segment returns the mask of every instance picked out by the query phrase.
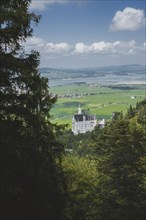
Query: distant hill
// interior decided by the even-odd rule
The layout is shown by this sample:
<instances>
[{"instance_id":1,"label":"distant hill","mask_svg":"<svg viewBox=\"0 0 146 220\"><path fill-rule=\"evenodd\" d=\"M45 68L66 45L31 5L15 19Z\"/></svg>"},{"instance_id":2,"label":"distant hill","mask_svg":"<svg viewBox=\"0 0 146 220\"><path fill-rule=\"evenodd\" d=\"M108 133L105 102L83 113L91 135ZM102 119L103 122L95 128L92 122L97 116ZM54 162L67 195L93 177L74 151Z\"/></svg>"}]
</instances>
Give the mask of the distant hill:
<instances>
[{"instance_id":1,"label":"distant hill","mask_svg":"<svg viewBox=\"0 0 146 220\"><path fill-rule=\"evenodd\" d=\"M93 77L103 76L109 74L125 75L134 74L145 74L146 70L146 67L143 65L133 64L129 64L131 65L112 66L98 67L92 67L73 69L60 69L54 68L42 67L41 66L40 71L42 75L47 77L50 79L62 79L62 78L66 79L70 78Z\"/></svg>"}]
</instances>

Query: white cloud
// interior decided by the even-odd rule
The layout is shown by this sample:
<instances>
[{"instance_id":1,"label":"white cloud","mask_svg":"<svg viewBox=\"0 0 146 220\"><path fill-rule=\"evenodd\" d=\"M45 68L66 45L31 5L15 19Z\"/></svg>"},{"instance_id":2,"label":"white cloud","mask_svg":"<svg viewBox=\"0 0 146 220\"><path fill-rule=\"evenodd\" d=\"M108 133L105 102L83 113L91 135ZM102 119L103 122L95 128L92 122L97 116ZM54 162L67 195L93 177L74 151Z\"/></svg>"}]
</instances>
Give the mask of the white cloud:
<instances>
[{"instance_id":1,"label":"white cloud","mask_svg":"<svg viewBox=\"0 0 146 220\"><path fill-rule=\"evenodd\" d=\"M97 42L92 44L90 47L90 51L92 51L96 53L103 52L103 51L107 51L112 47L112 43L107 42L103 41L99 42Z\"/></svg>"},{"instance_id":2,"label":"white cloud","mask_svg":"<svg viewBox=\"0 0 146 220\"><path fill-rule=\"evenodd\" d=\"M74 53L77 54L85 54L89 53L96 54L129 54L134 54L135 52L140 50L140 47L137 46L135 41L133 40L129 41L122 41L108 42L102 41L98 42L94 42L94 43L90 45L85 45L87 44L81 43L82 42L76 44L74 48Z\"/></svg>"},{"instance_id":3,"label":"white cloud","mask_svg":"<svg viewBox=\"0 0 146 220\"><path fill-rule=\"evenodd\" d=\"M47 43L46 46L46 51L45 49L46 53L65 53L70 51L71 47L68 43L62 42L64 43L53 44L55 43Z\"/></svg>"},{"instance_id":4,"label":"white cloud","mask_svg":"<svg viewBox=\"0 0 146 220\"><path fill-rule=\"evenodd\" d=\"M113 44L108 42L102 41L100 42L94 42L93 44L89 45L87 45L81 42L80 43L76 43L74 51L74 53L82 54L87 53L98 53L107 52L109 48L110 49L112 45Z\"/></svg>"},{"instance_id":5,"label":"white cloud","mask_svg":"<svg viewBox=\"0 0 146 220\"><path fill-rule=\"evenodd\" d=\"M63 42L55 44L51 42L47 42L41 38L37 37L33 36L35 37L31 37L27 39L25 43L23 43L23 46L25 46L25 50L28 52L30 52L32 50L36 50L40 52L42 54L65 54L69 52L71 50L72 46L65 42Z\"/></svg>"},{"instance_id":6,"label":"white cloud","mask_svg":"<svg viewBox=\"0 0 146 220\"><path fill-rule=\"evenodd\" d=\"M111 46L111 52L117 54L135 54L135 53L138 49L136 45L136 42L133 40L129 41L117 41L112 43Z\"/></svg>"},{"instance_id":7,"label":"white cloud","mask_svg":"<svg viewBox=\"0 0 146 220\"><path fill-rule=\"evenodd\" d=\"M33 37L28 38L26 41L26 46L29 47L43 47L45 45L45 41L41 38L33 36Z\"/></svg>"},{"instance_id":8,"label":"white cloud","mask_svg":"<svg viewBox=\"0 0 146 220\"><path fill-rule=\"evenodd\" d=\"M30 9L34 10L34 9L38 10L42 10L40 11L47 9L47 6L51 4L58 3L59 4L63 4L67 2L69 0L32 0L30 7Z\"/></svg>"},{"instance_id":9,"label":"white cloud","mask_svg":"<svg viewBox=\"0 0 146 220\"><path fill-rule=\"evenodd\" d=\"M88 53L90 51L90 47L89 46L84 44L85 43L79 42L81 43L76 43L74 51L75 54L81 54Z\"/></svg>"},{"instance_id":10,"label":"white cloud","mask_svg":"<svg viewBox=\"0 0 146 220\"><path fill-rule=\"evenodd\" d=\"M87 54L85 55L98 54L106 54L110 55L117 54L134 54L134 55L144 51L144 48L146 48L146 42L142 45L137 45L137 44L134 40L128 41L119 41L111 42L101 41L92 43L88 45L82 42L76 43L75 45L71 45L66 42L55 43L46 41L41 38L37 37L33 36L35 37L28 38L24 45L27 52L30 52L31 50L35 50L39 51L41 55L52 56L58 55L59 56L70 55L74 55L74 56L78 55L82 55Z\"/></svg>"},{"instance_id":11,"label":"white cloud","mask_svg":"<svg viewBox=\"0 0 146 220\"><path fill-rule=\"evenodd\" d=\"M28 38L26 42L22 44L28 54L31 50L39 51L40 55L41 65L54 67L61 66L72 66L77 64L79 67L83 62L86 67L90 62L90 65L95 65L96 60L100 61L99 65L107 63L108 64L118 61L124 60L124 62L129 63L133 62L138 63L136 62L142 63L145 56L146 42L142 44L137 44L135 40L127 41L113 41L115 42L104 41L94 42L90 44L86 44L83 42L77 42L76 44L72 45L66 42L61 42L57 43L46 41L39 37L35 37Z\"/></svg>"},{"instance_id":12,"label":"white cloud","mask_svg":"<svg viewBox=\"0 0 146 220\"><path fill-rule=\"evenodd\" d=\"M112 20L112 25L111 23L110 30L113 31L120 31L124 30L135 31L139 29L145 25L146 24L146 20L144 15L144 11L140 9L130 8L132 7L127 7L122 11L117 11Z\"/></svg>"},{"instance_id":13,"label":"white cloud","mask_svg":"<svg viewBox=\"0 0 146 220\"><path fill-rule=\"evenodd\" d=\"M46 43L42 38L33 36L34 37L30 37L26 39L26 42L22 42L21 45L26 49L24 50L28 53L30 53L31 50L35 50L40 52L40 54L43 50L43 48L45 48Z\"/></svg>"}]
</instances>

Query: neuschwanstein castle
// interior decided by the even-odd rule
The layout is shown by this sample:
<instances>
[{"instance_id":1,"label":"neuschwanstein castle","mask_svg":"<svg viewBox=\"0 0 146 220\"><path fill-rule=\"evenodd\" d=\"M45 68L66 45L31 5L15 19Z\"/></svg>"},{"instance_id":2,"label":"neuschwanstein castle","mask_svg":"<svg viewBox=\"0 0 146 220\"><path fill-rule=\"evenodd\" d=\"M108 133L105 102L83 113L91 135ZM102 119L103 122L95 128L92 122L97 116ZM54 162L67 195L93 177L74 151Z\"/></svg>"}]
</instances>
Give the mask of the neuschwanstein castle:
<instances>
[{"instance_id":1,"label":"neuschwanstein castle","mask_svg":"<svg viewBox=\"0 0 146 220\"><path fill-rule=\"evenodd\" d=\"M73 114L72 123L72 130L75 135L81 133L85 133L89 131L92 131L95 127L97 124L96 116L94 115L88 115L84 113L86 112L83 112L80 106L80 104L78 108L78 113L74 115Z\"/></svg>"}]
</instances>

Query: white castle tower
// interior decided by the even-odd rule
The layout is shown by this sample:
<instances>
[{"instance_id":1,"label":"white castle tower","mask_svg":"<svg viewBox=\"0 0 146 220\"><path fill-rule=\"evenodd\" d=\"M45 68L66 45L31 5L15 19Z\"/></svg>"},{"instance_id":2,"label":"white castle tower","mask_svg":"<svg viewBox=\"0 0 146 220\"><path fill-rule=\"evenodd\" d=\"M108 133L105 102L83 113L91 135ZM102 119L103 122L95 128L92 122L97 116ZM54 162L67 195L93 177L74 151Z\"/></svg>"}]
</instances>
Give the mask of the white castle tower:
<instances>
[{"instance_id":1,"label":"white castle tower","mask_svg":"<svg viewBox=\"0 0 146 220\"><path fill-rule=\"evenodd\" d=\"M78 110L78 114L82 114L82 110L80 106L80 105L79 103Z\"/></svg>"}]
</instances>

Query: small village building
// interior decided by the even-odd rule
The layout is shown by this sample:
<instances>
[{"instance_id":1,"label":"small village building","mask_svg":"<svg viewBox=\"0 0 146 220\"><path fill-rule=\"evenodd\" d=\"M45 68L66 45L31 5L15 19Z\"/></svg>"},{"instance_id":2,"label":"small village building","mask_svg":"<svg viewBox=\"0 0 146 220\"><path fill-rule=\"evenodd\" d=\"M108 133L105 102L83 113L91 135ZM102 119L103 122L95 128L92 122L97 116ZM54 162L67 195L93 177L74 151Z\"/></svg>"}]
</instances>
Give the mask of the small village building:
<instances>
[{"instance_id":1,"label":"small village building","mask_svg":"<svg viewBox=\"0 0 146 220\"><path fill-rule=\"evenodd\" d=\"M137 97L133 95L132 94L131 99L135 99Z\"/></svg>"},{"instance_id":2,"label":"small village building","mask_svg":"<svg viewBox=\"0 0 146 220\"><path fill-rule=\"evenodd\" d=\"M102 120L98 122L98 126L101 128L104 128L105 126L105 119L102 119Z\"/></svg>"},{"instance_id":3,"label":"small village building","mask_svg":"<svg viewBox=\"0 0 146 220\"><path fill-rule=\"evenodd\" d=\"M96 116L94 115L89 115L87 114L83 111L82 110L80 106L80 104L78 108L78 113L74 115L73 114L72 123L72 130L75 135L79 134L80 133L85 133L89 131L89 132L93 130L94 130L94 129L97 124Z\"/></svg>"}]
</instances>

